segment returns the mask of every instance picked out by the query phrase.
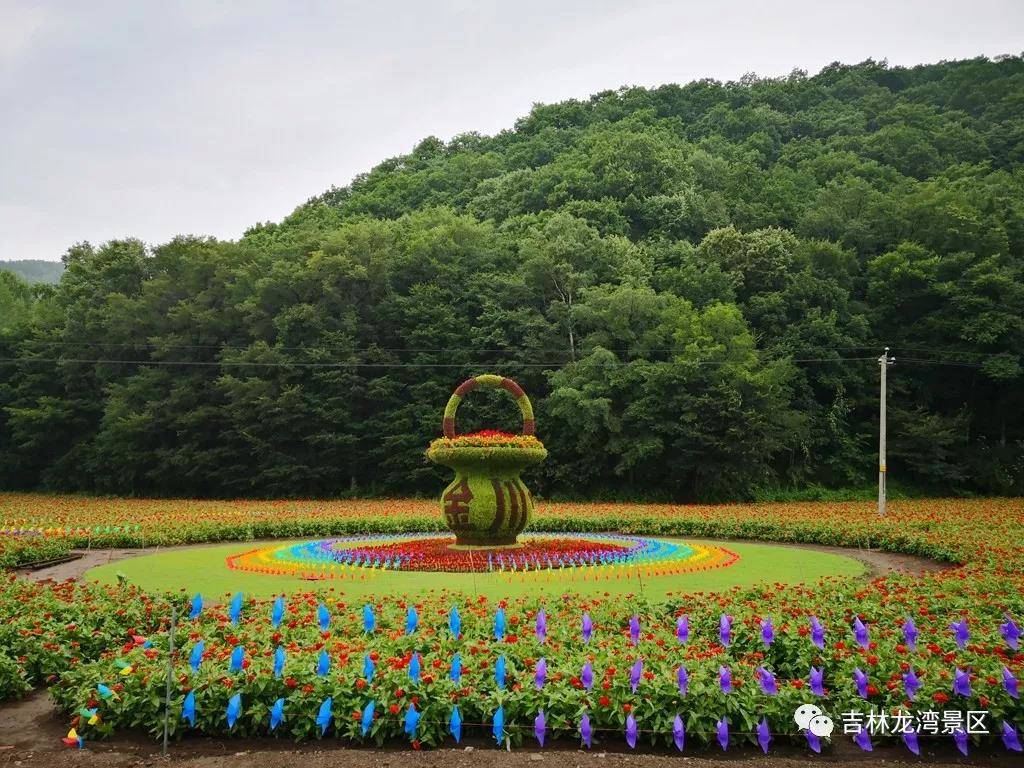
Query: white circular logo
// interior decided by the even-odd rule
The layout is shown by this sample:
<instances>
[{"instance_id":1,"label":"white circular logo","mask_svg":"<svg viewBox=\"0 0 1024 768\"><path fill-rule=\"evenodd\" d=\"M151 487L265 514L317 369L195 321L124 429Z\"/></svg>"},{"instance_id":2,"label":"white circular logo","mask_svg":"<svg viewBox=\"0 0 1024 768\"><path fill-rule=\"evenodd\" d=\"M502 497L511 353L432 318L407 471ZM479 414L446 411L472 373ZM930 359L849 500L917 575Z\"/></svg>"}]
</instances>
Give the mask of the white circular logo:
<instances>
[{"instance_id":1,"label":"white circular logo","mask_svg":"<svg viewBox=\"0 0 1024 768\"><path fill-rule=\"evenodd\" d=\"M830 737L834 729L834 724L831 718L824 714L813 717L810 721L809 726L810 732L821 738L826 738Z\"/></svg>"},{"instance_id":2,"label":"white circular logo","mask_svg":"<svg viewBox=\"0 0 1024 768\"><path fill-rule=\"evenodd\" d=\"M813 704L803 704L794 712L794 719L796 723L801 730L805 730L809 728L811 720L816 717L823 715L822 710Z\"/></svg>"}]
</instances>

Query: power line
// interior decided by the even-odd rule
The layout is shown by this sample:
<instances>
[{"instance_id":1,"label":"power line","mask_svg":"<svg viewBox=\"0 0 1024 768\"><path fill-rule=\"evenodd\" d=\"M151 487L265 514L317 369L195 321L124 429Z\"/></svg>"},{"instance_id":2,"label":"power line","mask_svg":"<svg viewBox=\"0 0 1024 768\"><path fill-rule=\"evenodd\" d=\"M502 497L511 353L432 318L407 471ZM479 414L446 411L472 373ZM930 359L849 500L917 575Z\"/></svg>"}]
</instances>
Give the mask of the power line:
<instances>
[{"instance_id":1,"label":"power line","mask_svg":"<svg viewBox=\"0 0 1024 768\"><path fill-rule=\"evenodd\" d=\"M960 361L949 361L926 359L901 357L900 360L901 363L907 362L921 364L928 364L950 366L974 368L981 368L984 364L975 363L971 363Z\"/></svg>"},{"instance_id":2,"label":"power line","mask_svg":"<svg viewBox=\"0 0 1024 768\"><path fill-rule=\"evenodd\" d=\"M26 343L47 346L83 346L107 348L152 349L223 349L246 350L263 340L254 340L246 344L170 344L146 342L109 342L67 339L53 340L27 339ZM493 353L507 353L517 351L509 348L463 346L457 347L388 347L372 345L363 349L396 352ZM918 347L892 346L891 349L949 355L967 355L984 356L992 353ZM269 349L295 351L329 351L333 350L352 351L352 347L326 346L295 346L279 345L265 342ZM872 350L885 343L879 342L873 345L831 347L827 349L836 351L851 351ZM539 348L523 347L522 351L532 353L570 353L567 348ZM668 353L681 351L675 347L647 347L644 351ZM609 351L625 353L633 351L631 347L602 347Z\"/></svg>"},{"instance_id":3,"label":"power line","mask_svg":"<svg viewBox=\"0 0 1024 768\"><path fill-rule=\"evenodd\" d=\"M55 358L31 358L0 358L0 364L43 363L148 365L161 366L304 368L461 368L496 364L491 362L439 363L393 363L331 362L315 363L309 362L182 361ZM851 358L805 358L801 359L775 358L764 362L823 363L836 363L871 360L876 359L872 357L855 357ZM713 360L688 362L650 361L640 359L636 361L610 361L601 365L627 365L633 362L655 362L680 366L689 365L729 365L737 362L728 360ZM543 368L566 365L567 361L548 363L539 363L504 361L500 365L529 368Z\"/></svg>"}]
</instances>

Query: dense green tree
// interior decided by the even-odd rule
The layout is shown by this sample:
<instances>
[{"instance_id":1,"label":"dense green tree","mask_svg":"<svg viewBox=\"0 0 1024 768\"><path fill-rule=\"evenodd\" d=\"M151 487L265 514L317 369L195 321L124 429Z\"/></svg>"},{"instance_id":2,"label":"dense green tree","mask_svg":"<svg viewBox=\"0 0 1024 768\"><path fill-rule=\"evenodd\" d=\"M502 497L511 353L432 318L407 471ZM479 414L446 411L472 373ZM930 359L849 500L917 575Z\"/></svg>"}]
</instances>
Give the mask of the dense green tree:
<instances>
[{"instance_id":1,"label":"dense green tree","mask_svg":"<svg viewBox=\"0 0 1024 768\"><path fill-rule=\"evenodd\" d=\"M126 494L310 496L436 492L443 477L422 455L451 389L470 375L492 370L515 377L532 395L551 458L532 478L545 494L645 496L680 499L739 499L772 486L868 486L874 479L879 353L889 345L899 358L890 375L890 477L899 486L936 492L1024 493L1024 58L1009 55L903 68L876 61L830 65L819 73L615 90L535 108L507 131L425 139L409 152L308 200L282 221L257 224L234 242L182 237L149 249L133 239L70 248L59 285L30 286L0 268L0 485L11 488L49 488ZM459 412L459 429L518 429L517 412L500 393L475 393Z\"/></svg>"}]
</instances>

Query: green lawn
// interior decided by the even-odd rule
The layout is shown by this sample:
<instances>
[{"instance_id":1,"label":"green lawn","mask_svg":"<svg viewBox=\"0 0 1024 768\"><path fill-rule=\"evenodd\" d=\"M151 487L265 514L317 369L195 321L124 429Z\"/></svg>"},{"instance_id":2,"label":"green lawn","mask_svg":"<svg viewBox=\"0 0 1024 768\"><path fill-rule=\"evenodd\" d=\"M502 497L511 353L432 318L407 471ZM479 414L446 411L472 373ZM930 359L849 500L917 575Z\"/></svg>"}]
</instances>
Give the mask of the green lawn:
<instances>
[{"instance_id":1,"label":"green lawn","mask_svg":"<svg viewBox=\"0 0 1024 768\"><path fill-rule=\"evenodd\" d=\"M332 588L352 597L388 593L402 596L443 589L483 594L493 598L510 597L536 593L593 592L616 594L641 593L652 598L660 598L671 592L713 590L762 582L810 582L829 575L856 577L866 573L866 566L858 559L789 546L764 544L720 542L724 546L740 555L740 561L729 567L691 573L637 579L635 571L624 570L621 578L580 580L579 576L556 571L538 581L505 574L454 574L378 571L362 580L344 579L313 581L292 577L233 571L226 567L225 557L256 548L254 543L237 543L177 549L139 556L90 569L84 578L113 583L119 573L131 582L151 590L183 590L189 594L200 592L209 598L239 591L255 596L262 596L321 588Z\"/></svg>"}]
</instances>

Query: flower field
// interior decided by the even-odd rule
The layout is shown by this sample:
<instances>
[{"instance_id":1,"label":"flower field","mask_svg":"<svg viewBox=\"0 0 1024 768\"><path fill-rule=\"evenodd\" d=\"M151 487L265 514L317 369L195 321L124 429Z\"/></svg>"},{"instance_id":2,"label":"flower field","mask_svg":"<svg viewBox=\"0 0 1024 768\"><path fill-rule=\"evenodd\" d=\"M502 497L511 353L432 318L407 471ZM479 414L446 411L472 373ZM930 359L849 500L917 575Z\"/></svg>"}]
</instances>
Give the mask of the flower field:
<instances>
[{"instance_id":1,"label":"flower field","mask_svg":"<svg viewBox=\"0 0 1024 768\"><path fill-rule=\"evenodd\" d=\"M921 576L902 574L872 580L824 579L814 584L749 586L655 602L597 592L544 602L535 596L499 601L437 591L410 605L399 594L354 601L338 590L302 591L277 601L225 595L194 606L192 594L146 595L127 585L35 585L10 577L0 589L0 680L5 696L17 695L25 685L48 685L85 744L127 727L162 732L171 604L178 610L169 725L175 738L190 733L278 736L295 739L331 738L376 743L397 739L428 747L476 733L515 744L562 738L593 744L669 745L767 748L787 740L827 751L829 741L797 729L792 712L803 703L815 703L837 720L832 740L846 739L839 713L909 713L987 711L988 737L953 727L907 736L857 733L862 750L888 740L916 752L929 739L944 739L968 751L980 743L1013 750L1024 723L1019 692L1024 663L1018 637L1024 622L1024 508L1019 500L935 500L894 503L883 520L866 504L770 504L716 507L595 504L540 504L534 527L546 530L605 530L768 539L877 547L952 560L961 567ZM8 495L0 497L0 527L72 545L195 541L438 528L440 515L434 502L201 502L104 500Z\"/></svg>"},{"instance_id":2,"label":"flower field","mask_svg":"<svg viewBox=\"0 0 1024 768\"><path fill-rule=\"evenodd\" d=\"M1024 530L1024 502L1018 499L933 499L890 502L890 516L880 520L869 502L818 502L727 505L694 505L539 502L531 530L630 533L746 538L852 546L867 546L961 562L1021 556L1012 534ZM312 501L115 499L0 493L0 545L5 551L35 544L42 540L62 542L65 547L143 546L374 533L445 531L437 501L419 499ZM999 526L993 542L977 541L978 527Z\"/></svg>"}]
</instances>

